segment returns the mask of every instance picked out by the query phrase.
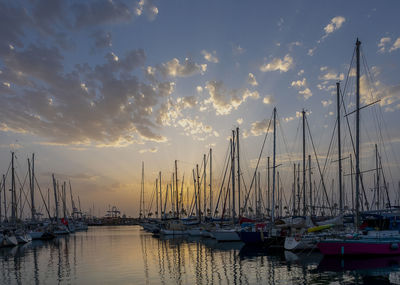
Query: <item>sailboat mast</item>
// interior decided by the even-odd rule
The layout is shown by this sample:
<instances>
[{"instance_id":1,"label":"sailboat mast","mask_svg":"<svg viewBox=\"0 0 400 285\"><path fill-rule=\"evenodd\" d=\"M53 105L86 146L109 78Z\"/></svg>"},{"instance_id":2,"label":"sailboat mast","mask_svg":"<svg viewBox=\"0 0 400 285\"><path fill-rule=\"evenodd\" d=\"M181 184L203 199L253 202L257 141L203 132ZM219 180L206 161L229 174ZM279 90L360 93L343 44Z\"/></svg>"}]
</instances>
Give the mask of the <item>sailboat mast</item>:
<instances>
[{"instance_id":1,"label":"sailboat mast","mask_svg":"<svg viewBox=\"0 0 400 285\"><path fill-rule=\"evenodd\" d=\"M376 166L376 177L377 179L376 184L377 202L376 209L379 210L380 210L380 183L379 162L378 153L377 144L375 144L375 148Z\"/></svg>"},{"instance_id":2,"label":"sailboat mast","mask_svg":"<svg viewBox=\"0 0 400 285\"><path fill-rule=\"evenodd\" d=\"M156 204L156 218L160 217L159 216L159 206L158 199L159 199L158 192L159 194L158 189L158 179L156 178L155 184L155 188Z\"/></svg>"},{"instance_id":3,"label":"sailboat mast","mask_svg":"<svg viewBox=\"0 0 400 285\"><path fill-rule=\"evenodd\" d=\"M203 209L204 209L203 212L206 218L207 212L206 194L207 190L206 177L206 154L204 154L203 157L203 166L204 164L203 173L203 183L204 191L203 204L204 202Z\"/></svg>"},{"instance_id":4,"label":"sailboat mast","mask_svg":"<svg viewBox=\"0 0 400 285\"><path fill-rule=\"evenodd\" d=\"M212 150L210 147L210 153L209 151L210 159L209 157L210 161L210 175L209 173L210 179L209 178L210 183L210 196L209 194L210 200L210 215L212 218L212 210L213 206L212 197ZM187 205L189 206L188 202L187 200Z\"/></svg>"},{"instance_id":5,"label":"sailboat mast","mask_svg":"<svg viewBox=\"0 0 400 285\"><path fill-rule=\"evenodd\" d=\"M31 196L31 201L32 199L32 182L31 163L29 158L27 159L28 165L28 171L29 185L29 189ZM35 219L34 218L34 215L32 209L32 202L31 205L31 220Z\"/></svg>"},{"instance_id":6,"label":"sailboat mast","mask_svg":"<svg viewBox=\"0 0 400 285\"><path fill-rule=\"evenodd\" d=\"M281 193L279 177L279 171L277 171L277 188L278 204L278 216L281 217L282 217L281 208Z\"/></svg>"},{"instance_id":7,"label":"sailboat mast","mask_svg":"<svg viewBox=\"0 0 400 285\"><path fill-rule=\"evenodd\" d=\"M361 43L357 37L356 46L356 66L357 64L356 71L356 154L355 152L356 160L356 187L355 191L356 213L355 226L357 230L360 223L360 212L359 214L360 208L359 198L360 178L360 47Z\"/></svg>"},{"instance_id":8,"label":"sailboat mast","mask_svg":"<svg viewBox=\"0 0 400 285\"><path fill-rule=\"evenodd\" d=\"M306 214L306 168L305 149L306 147L305 142L305 112L303 108L302 112L302 116L303 132L303 216L307 215Z\"/></svg>"},{"instance_id":9,"label":"sailboat mast","mask_svg":"<svg viewBox=\"0 0 400 285\"><path fill-rule=\"evenodd\" d=\"M311 155L308 155L309 167L309 196L310 212L309 210L311 217L313 214L313 207L312 190L312 182L311 177L312 173L311 168Z\"/></svg>"},{"instance_id":10,"label":"sailboat mast","mask_svg":"<svg viewBox=\"0 0 400 285\"><path fill-rule=\"evenodd\" d=\"M340 113L340 82L336 82L337 90L337 124L338 130L337 128L338 134L338 171L339 191L339 206L340 212L342 215L343 211L343 203L342 174L342 169L341 148L341 134Z\"/></svg>"},{"instance_id":11,"label":"sailboat mast","mask_svg":"<svg viewBox=\"0 0 400 285\"><path fill-rule=\"evenodd\" d=\"M292 193L293 197L292 206L293 216L297 215L296 214L296 163L294 163L293 166L293 195Z\"/></svg>"},{"instance_id":12,"label":"sailboat mast","mask_svg":"<svg viewBox=\"0 0 400 285\"><path fill-rule=\"evenodd\" d=\"M141 208L140 212L141 216L145 217L145 210L144 193L144 163L142 160L142 171L141 188L141 205L140 210Z\"/></svg>"},{"instance_id":13,"label":"sailboat mast","mask_svg":"<svg viewBox=\"0 0 400 285\"><path fill-rule=\"evenodd\" d=\"M54 175L55 174L52 174L53 186L54 191L55 205L55 214L56 222L58 222L58 205L57 190L57 186L56 181Z\"/></svg>"},{"instance_id":14,"label":"sailboat mast","mask_svg":"<svg viewBox=\"0 0 400 285\"><path fill-rule=\"evenodd\" d=\"M199 169L198 164L196 164L197 183L197 192L198 204L197 206L198 210L198 214L199 222L201 222L201 201L200 188L200 184L199 180L200 182Z\"/></svg>"},{"instance_id":15,"label":"sailboat mast","mask_svg":"<svg viewBox=\"0 0 400 285\"><path fill-rule=\"evenodd\" d=\"M4 208L4 219L7 219L6 206L6 195L5 180L5 176L3 173L2 180L2 184L3 194L4 200L3 198ZM1 212L1 208L0 211L0 224L2 221Z\"/></svg>"},{"instance_id":16,"label":"sailboat mast","mask_svg":"<svg viewBox=\"0 0 400 285\"><path fill-rule=\"evenodd\" d=\"M73 198L72 189L71 183L69 179L69 188L70 192L71 206L72 207L71 218L74 219L74 215L76 211L75 211L76 209Z\"/></svg>"},{"instance_id":17,"label":"sailboat mast","mask_svg":"<svg viewBox=\"0 0 400 285\"><path fill-rule=\"evenodd\" d=\"M270 158L268 155L267 160L267 215L271 214L270 213Z\"/></svg>"},{"instance_id":18,"label":"sailboat mast","mask_svg":"<svg viewBox=\"0 0 400 285\"><path fill-rule=\"evenodd\" d=\"M193 171L194 193L196 213L199 220L199 222L201 222L200 217L199 209L198 204L197 191L196 180L195 171L193 168ZM191 213L190 214L191 216Z\"/></svg>"},{"instance_id":19,"label":"sailboat mast","mask_svg":"<svg viewBox=\"0 0 400 285\"><path fill-rule=\"evenodd\" d=\"M32 220L35 220L36 211L35 206L34 193L35 189L35 167L34 169L35 161L35 156L33 152L32 157L31 174L31 188L30 186L31 194L31 216Z\"/></svg>"},{"instance_id":20,"label":"sailboat mast","mask_svg":"<svg viewBox=\"0 0 400 285\"><path fill-rule=\"evenodd\" d=\"M271 216L271 220L272 224L274 222L274 218L275 198L275 177L276 159L276 107L274 107L273 114L273 122L274 126L273 139L273 173L272 177L273 182L272 189L272 203Z\"/></svg>"},{"instance_id":21,"label":"sailboat mast","mask_svg":"<svg viewBox=\"0 0 400 285\"><path fill-rule=\"evenodd\" d=\"M67 217L66 201L66 184L65 180L62 187L62 191L63 207L63 216L65 220Z\"/></svg>"},{"instance_id":22,"label":"sailboat mast","mask_svg":"<svg viewBox=\"0 0 400 285\"><path fill-rule=\"evenodd\" d=\"M240 155L239 148L239 127L237 127L236 130L236 138L237 156L237 173L238 191L237 189L238 195L238 209L239 217L241 217L241 191L240 171L240 158L239 153Z\"/></svg>"},{"instance_id":23,"label":"sailboat mast","mask_svg":"<svg viewBox=\"0 0 400 285\"><path fill-rule=\"evenodd\" d=\"M162 181L161 170L159 173L159 194L160 200L159 198L160 202L160 216L162 219L162 212L163 214L162 205Z\"/></svg>"},{"instance_id":24,"label":"sailboat mast","mask_svg":"<svg viewBox=\"0 0 400 285\"><path fill-rule=\"evenodd\" d=\"M257 172L255 173L254 186L254 199L255 215L257 218L258 214L258 210L257 205L258 207L257 197L257 193L258 189L257 184L258 180L257 182Z\"/></svg>"},{"instance_id":25,"label":"sailboat mast","mask_svg":"<svg viewBox=\"0 0 400 285\"><path fill-rule=\"evenodd\" d=\"M235 132L236 131L232 130L232 137L231 156L231 162L232 180L232 217L233 223L235 220L235 213L236 215L235 208Z\"/></svg>"},{"instance_id":26,"label":"sailboat mast","mask_svg":"<svg viewBox=\"0 0 400 285\"><path fill-rule=\"evenodd\" d=\"M17 199L16 198L15 179L15 175L14 162L14 152L12 152L12 179L11 183L12 201L12 213L11 220L12 222L16 222L17 211L16 202Z\"/></svg>"},{"instance_id":27,"label":"sailboat mast","mask_svg":"<svg viewBox=\"0 0 400 285\"><path fill-rule=\"evenodd\" d=\"M177 189L179 189L178 184L178 175L177 160L175 160L175 190L176 194L175 192L176 206L176 215L179 219L179 203L178 194L179 190Z\"/></svg>"}]
</instances>

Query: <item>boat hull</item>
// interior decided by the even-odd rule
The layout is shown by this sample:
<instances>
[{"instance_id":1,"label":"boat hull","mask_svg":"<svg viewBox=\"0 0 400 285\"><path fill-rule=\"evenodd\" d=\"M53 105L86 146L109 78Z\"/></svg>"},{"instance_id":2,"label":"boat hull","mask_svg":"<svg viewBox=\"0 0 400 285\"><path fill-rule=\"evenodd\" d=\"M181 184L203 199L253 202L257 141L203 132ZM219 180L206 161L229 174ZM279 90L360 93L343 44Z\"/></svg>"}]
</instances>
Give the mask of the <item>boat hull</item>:
<instances>
[{"instance_id":1,"label":"boat hull","mask_svg":"<svg viewBox=\"0 0 400 285\"><path fill-rule=\"evenodd\" d=\"M32 240L34 240L41 239L44 233L45 232L39 231L30 231L29 234L31 236Z\"/></svg>"},{"instance_id":2,"label":"boat hull","mask_svg":"<svg viewBox=\"0 0 400 285\"><path fill-rule=\"evenodd\" d=\"M17 242L20 244L22 244L27 243L32 241L32 237L28 234L18 234L20 235L16 235Z\"/></svg>"},{"instance_id":3,"label":"boat hull","mask_svg":"<svg viewBox=\"0 0 400 285\"><path fill-rule=\"evenodd\" d=\"M212 232L213 237L218 241L221 242L235 241L239 241L241 240L238 233L236 231L232 230L217 230Z\"/></svg>"},{"instance_id":4,"label":"boat hull","mask_svg":"<svg viewBox=\"0 0 400 285\"><path fill-rule=\"evenodd\" d=\"M246 244L261 244L265 242L265 238L268 237L268 232L259 232L243 231L239 232L239 233L241 241L245 243Z\"/></svg>"},{"instance_id":5,"label":"boat hull","mask_svg":"<svg viewBox=\"0 0 400 285\"><path fill-rule=\"evenodd\" d=\"M199 229L194 228L194 229L187 230L187 233L191 236L202 236L201 230Z\"/></svg>"},{"instance_id":6,"label":"boat hull","mask_svg":"<svg viewBox=\"0 0 400 285\"><path fill-rule=\"evenodd\" d=\"M160 232L160 234L165 235L186 235L187 233L187 231L183 230L171 230L161 229Z\"/></svg>"},{"instance_id":7,"label":"boat hull","mask_svg":"<svg viewBox=\"0 0 400 285\"><path fill-rule=\"evenodd\" d=\"M292 251L296 251L308 249L315 249L316 247L317 242L316 238L291 237L287 237L285 238L284 249L287 250Z\"/></svg>"},{"instance_id":8,"label":"boat hull","mask_svg":"<svg viewBox=\"0 0 400 285\"><path fill-rule=\"evenodd\" d=\"M342 241L325 241L319 242L317 246L321 252L325 255L400 255L400 239L398 240L370 241L366 240Z\"/></svg>"},{"instance_id":9,"label":"boat hull","mask_svg":"<svg viewBox=\"0 0 400 285\"><path fill-rule=\"evenodd\" d=\"M4 235L3 246L5 247L10 246L14 246L18 245L18 243L17 238L13 235L6 235L5 237Z\"/></svg>"}]
</instances>

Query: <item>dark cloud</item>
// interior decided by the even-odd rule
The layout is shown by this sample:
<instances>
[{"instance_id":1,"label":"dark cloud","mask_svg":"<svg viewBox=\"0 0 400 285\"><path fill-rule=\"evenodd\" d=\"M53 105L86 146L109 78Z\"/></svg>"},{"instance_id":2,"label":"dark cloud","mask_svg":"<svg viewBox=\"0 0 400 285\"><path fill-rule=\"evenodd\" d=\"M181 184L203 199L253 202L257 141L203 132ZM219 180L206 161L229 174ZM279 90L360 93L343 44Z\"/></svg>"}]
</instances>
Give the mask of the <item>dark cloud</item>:
<instances>
[{"instance_id":1,"label":"dark cloud","mask_svg":"<svg viewBox=\"0 0 400 285\"><path fill-rule=\"evenodd\" d=\"M16 2L10 1L0 1L0 55L4 53L9 51L9 45L21 47L23 46L23 42L21 39L25 34L24 27L31 24L31 20L26 10L20 5Z\"/></svg>"},{"instance_id":2,"label":"dark cloud","mask_svg":"<svg viewBox=\"0 0 400 285\"><path fill-rule=\"evenodd\" d=\"M143 49L134 49L120 55L110 52L106 54L104 61L97 64L80 63L73 65L68 62L66 49L74 48L75 43L71 40L79 31L91 35L96 48L111 46L111 33L103 30L93 31L93 26L99 27L103 24L130 21L138 4L149 5L154 9L152 2L144 1L99 0L86 2L76 1L46 0L31 0L33 1L0 2L0 124L2 130L29 133L43 137L51 143L64 144L93 144L104 145L125 144L142 140L162 141L166 139L158 133L159 126L155 121L153 109L159 106L161 100L172 93L174 85L170 82L159 83L157 79L149 83L143 82L138 76L145 64L146 55Z\"/></svg>"},{"instance_id":3,"label":"dark cloud","mask_svg":"<svg viewBox=\"0 0 400 285\"><path fill-rule=\"evenodd\" d=\"M110 47L112 46L112 36L110 32L100 30L95 32L94 32L91 37L94 39L94 47L92 48L92 52L94 52L97 50L95 49L100 49Z\"/></svg>"},{"instance_id":4,"label":"dark cloud","mask_svg":"<svg viewBox=\"0 0 400 285\"><path fill-rule=\"evenodd\" d=\"M165 90L139 81L131 72L144 65L145 57L144 50L133 50L117 60L108 60L105 64L92 67L85 65L79 65L71 72L65 74L63 66L63 57L57 48L49 48L32 45L25 50L14 51L2 58L6 66L0 75L0 81L10 82L11 87L2 87L0 96L1 104L0 122L12 130L23 131L45 137L56 143L94 143L112 144L122 140L133 140L136 133L143 139L158 141L165 139L154 131L159 127L153 121L151 110L165 94Z\"/></svg>"},{"instance_id":5,"label":"dark cloud","mask_svg":"<svg viewBox=\"0 0 400 285\"><path fill-rule=\"evenodd\" d=\"M65 28L71 28L72 26L70 23L72 19L68 16L70 15L66 12L68 8L67 5L68 2L61 0L36 0L31 3L33 4L32 11L32 18L34 23L38 29L42 32L48 34L56 34L58 30Z\"/></svg>"},{"instance_id":6,"label":"dark cloud","mask_svg":"<svg viewBox=\"0 0 400 285\"><path fill-rule=\"evenodd\" d=\"M79 2L72 5L72 9L76 15L75 22L75 27L80 28L86 26L91 26L109 23L124 22L132 20L133 14L130 8L123 1L117 0L110 1L108 0L97 0L95 1L91 1L88 3Z\"/></svg>"}]
</instances>

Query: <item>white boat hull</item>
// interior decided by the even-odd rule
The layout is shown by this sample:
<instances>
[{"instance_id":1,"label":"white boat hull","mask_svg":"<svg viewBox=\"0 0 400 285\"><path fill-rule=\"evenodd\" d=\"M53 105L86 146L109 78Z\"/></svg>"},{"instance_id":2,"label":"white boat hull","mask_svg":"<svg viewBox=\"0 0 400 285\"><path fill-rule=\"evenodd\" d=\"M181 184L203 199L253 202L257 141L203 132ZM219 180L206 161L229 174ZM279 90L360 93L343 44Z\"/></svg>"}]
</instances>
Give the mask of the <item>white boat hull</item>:
<instances>
[{"instance_id":1,"label":"white boat hull","mask_svg":"<svg viewBox=\"0 0 400 285\"><path fill-rule=\"evenodd\" d=\"M6 235L5 237L4 235L3 246L14 246L18 245L18 243L17 238L13 235Z\"/></svg>"},{"instance_id":2,"label":"white boat hull","mask_svg":"<svg viewBox=\"0 0 400 285\"><path fill-rule=\"evenodd\" d=\"M18 234L20 235L16 235L17 242L20 244L22 244L27 243L32 241L32 237L28 234Z\"/></svg>"},{"instance_id":3,"label":"white boat hull","mask_svg":"<svg viewBox=\"0 0 400 285\"><path fill-rule=\"evenodd\" d=\"M167 235L186 235L187 233L187 231L185 230L171 230L161 229L160 232L160 234Z\"/></svg>"},{"instance_id":4,"label":"white boat hull","mask_svg":"<svg viewBox=\"0 0 400 285\"><path fill-rule=\"evenodd\" d=\"M293 251L309 249L315 249L318 241L319 240L315 237L286 237L285 240L284 246L285 250Z\"/></svg>"},{"instance_id":5,"label":"white boat hull","mask_svg":"<svg viewBox=\"0 0 400 285\"><path fill-rule=\"evenodd\" d=\"M32 240L34 240L41 239L44 233L45 232L39 231L30 231L29 234L31 236Z\"/></svg>"}]
</instances>

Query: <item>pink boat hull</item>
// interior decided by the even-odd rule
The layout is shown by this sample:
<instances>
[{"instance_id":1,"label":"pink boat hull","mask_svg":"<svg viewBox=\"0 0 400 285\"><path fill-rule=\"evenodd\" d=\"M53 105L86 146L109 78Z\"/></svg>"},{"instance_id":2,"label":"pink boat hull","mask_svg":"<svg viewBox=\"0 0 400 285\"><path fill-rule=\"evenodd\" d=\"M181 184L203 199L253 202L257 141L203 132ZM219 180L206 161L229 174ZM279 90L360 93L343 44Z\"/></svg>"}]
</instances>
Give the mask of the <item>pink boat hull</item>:
<instances>
[{"instance_id":1,"label":"pink boat hull","mask_svg":"<svg viewBox=\"0 0 400 285\"><path fill-rule=\"evenodd\" d=\"M327 255L400 255L400 240L390 241L361 241L355 240L353 241L325 241L319 242L317 246L322 254Z\"/></svg>"}]
</instances>

